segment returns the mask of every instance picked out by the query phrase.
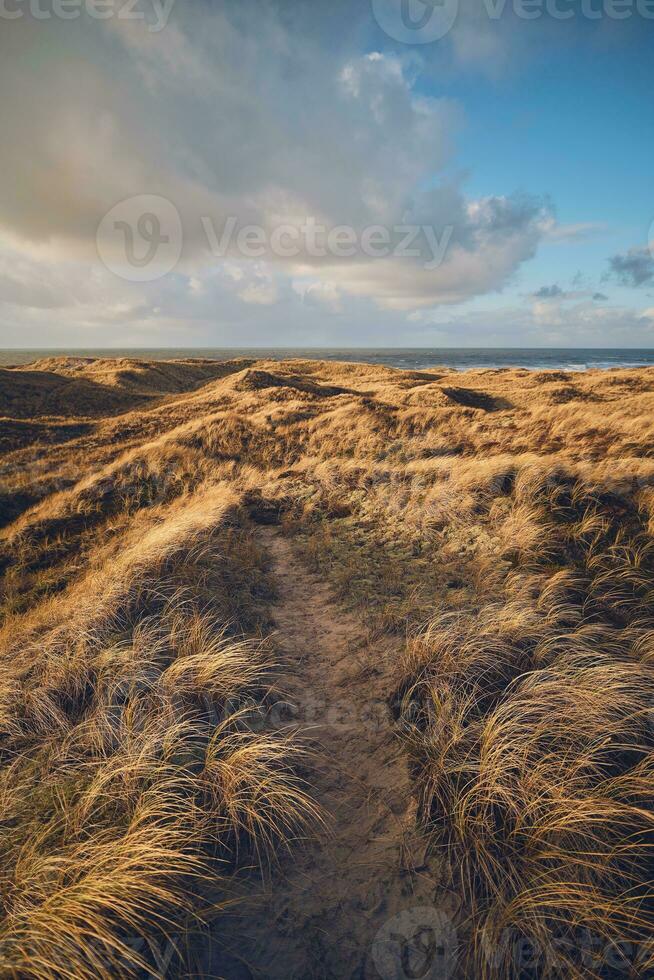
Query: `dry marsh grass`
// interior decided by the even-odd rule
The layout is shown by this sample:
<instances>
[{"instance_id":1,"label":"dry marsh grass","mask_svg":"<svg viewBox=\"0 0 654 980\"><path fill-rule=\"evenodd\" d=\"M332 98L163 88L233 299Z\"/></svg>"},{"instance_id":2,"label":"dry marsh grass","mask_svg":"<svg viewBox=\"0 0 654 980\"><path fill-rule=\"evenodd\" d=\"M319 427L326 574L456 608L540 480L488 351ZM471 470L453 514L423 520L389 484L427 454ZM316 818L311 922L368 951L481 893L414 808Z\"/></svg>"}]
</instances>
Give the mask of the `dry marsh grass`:
<instances>
[{"instance_id":1,"label":"dry marsh grass","mask_svg":"<svg viewBox=\"0 0 654 980\"><path fill-rule=\"evenodd\" d=\"M266 609L274 588L250 521L279 524L312 567L333 582L344 603L366 609L371 629L408 636L393 702L429 847L448 856L452 885L462 897L463 975L483 978L647 976L654 973L653 812L654 724L654 369L586 372L456 371L399 372L381 367L309 361L148 363L55 359L2 373L0 483L0 660L0 793L3 803L0 827L0 974L18 977L136 975L145 965L156 972L156 942L230 900L229 875L238 862L266 863L317 814L295 772L298 748L250 721L241 703L264 706L277 669Z\"/></svg>"}]
</instances>

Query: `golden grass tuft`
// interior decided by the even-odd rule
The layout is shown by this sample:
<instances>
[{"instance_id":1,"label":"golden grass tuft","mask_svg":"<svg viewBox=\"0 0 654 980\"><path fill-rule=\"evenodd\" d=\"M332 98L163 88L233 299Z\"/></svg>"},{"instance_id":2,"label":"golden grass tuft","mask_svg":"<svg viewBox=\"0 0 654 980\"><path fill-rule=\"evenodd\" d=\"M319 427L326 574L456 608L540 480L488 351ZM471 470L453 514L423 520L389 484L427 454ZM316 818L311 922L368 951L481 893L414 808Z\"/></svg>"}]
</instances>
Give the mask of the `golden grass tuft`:
<instances>
[{"instance_id":1,"label":"golden grass tuft","mask_svg":"<svg viewBox=\"0 0 654 980\"><path fill-rule=\"evenodd\" d=\"M555 482L540 526L546 538L542 549L517 553L515 570L506 578L503 598L448 617L439 616L408 646L401 709L405 719L404 734L415 768L422 816L435 847L445 846L467 906L471 934L469 967L478 977L523 976L605 977L621 970L647 976L651 953L648 941L654 927L653 877L654 813L651 806L654 765L654 677L648 657L654 625L651 546L641 527L613 522L608 507L578 482L564 492ZM629 500L611 502L629 513Z\"/></svg>"}]
</instances>

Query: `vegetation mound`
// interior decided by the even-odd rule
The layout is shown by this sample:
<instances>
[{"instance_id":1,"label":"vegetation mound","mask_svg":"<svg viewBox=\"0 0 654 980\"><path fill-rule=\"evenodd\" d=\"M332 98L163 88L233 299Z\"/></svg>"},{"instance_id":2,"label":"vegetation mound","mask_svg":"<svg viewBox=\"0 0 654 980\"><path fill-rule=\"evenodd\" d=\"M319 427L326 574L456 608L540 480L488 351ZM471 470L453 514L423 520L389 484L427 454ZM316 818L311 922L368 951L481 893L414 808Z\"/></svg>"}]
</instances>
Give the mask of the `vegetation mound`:
<instances>
[{"instance_id":1,"label":"vegetation mound","mask_svg":"<svg viewBox=\"0 0 654 980\"><path fill-rule=\"evenodd\" d=\"M234 371L242 370L247 361L224 362L196 359L177 361L146 362L128 358L111 359L53 357L36 361L26 366L0 369L0 413L8 417L24 419L47 416L80 417L100 417L126 412L134 408L178 393L189 392L209 381L225 377Z\"/></svg>"}]
</instances>

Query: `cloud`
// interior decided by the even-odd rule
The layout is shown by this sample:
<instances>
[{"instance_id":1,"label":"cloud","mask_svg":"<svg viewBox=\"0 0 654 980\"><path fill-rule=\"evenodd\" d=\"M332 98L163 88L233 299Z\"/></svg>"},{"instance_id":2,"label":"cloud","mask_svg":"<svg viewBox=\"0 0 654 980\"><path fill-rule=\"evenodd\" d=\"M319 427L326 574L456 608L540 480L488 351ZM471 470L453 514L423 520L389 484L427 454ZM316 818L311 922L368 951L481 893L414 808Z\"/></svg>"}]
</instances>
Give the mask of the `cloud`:
<instances>
[{"instance_id":1,"label":"cloud","mask_svg":"<svg viewBox=\"0 0 654 980\"><path fill-rule=\"evenodd\" d=\"M522 193L492 193L472 199L456 166L456 139L466 121L460 104L438 93L453 91L453 63L493 71L524 49L525 34L549 56L545 24L531 28L525 23L492 22L477 2L461 0L461 14L450 36L424 49L396 46L376 30L369 6L336 1L310 5L301 0L223 0L218 4L176 3L167 28L153 35L140 22L121 19L36 22L32 17L5 22L0 33L0 87L21 96L5 100L0 158L0 326L7 343L103 344L109 332L114 343L187 344L435 343L438 339L436 320L483 344L496 336L519 343L527 324L533 340L539 324L553 335L567 326L582 337L603 294L574 314L556 309L581 297L552 283L529 297L529 307L505 305L506 331L492 310L542 243L577 243L601 232L599 223L559 224L547 199ZM125 283L98 262L95 237L100 220L117 202L140 194L162 195L178 208L184 231L183 258L171 273L152 283ZM348 225L357 239L353 255L315 254L305 241L295 255L285 255L270 246L270 237L284 224L298 229L310 218L332 230ZM251 224L262 228L268 243L262 256L246 259L235 235L221 255L208 242L203 216L219 231L231 216L240 230ZM390 254L373 258L361 244L375 225L389 231ZM490 312L458 315L450 307L491 295ZM592 324L627 323L628 315L610 310ZM409 254L402 247L403 225L418 229ZM590 299L593 282L582 285Z\"/></svg>"},{"instance_id":2,"label":"cloud","mask_svg":"<svg viewBox=\"0 0 654 980\"><path fill-rule=\"evenodd\" d=\"M455 333L462 344L482 346L492 344L500 346L602 347L633 346L651 347L654 340L654 308L636 310L625 307L602 307L588 298L571 304L555 304L548 302L536 302L528 309L518 305L505 305L491 310L485 309L463 310L447 314L444 310L426 311L413 315L425 328L424 343L430 329L437 330L445 338Z\"/></svg>"},{"instance_id":3,"label":"cloud","mask_svg":"<svg viewBox=\"0 0 654 980\"><path fill-rule=\"evenodd\" d=\"M248 270L249 274L235 280L241 284L237 292L238 297L247 304L252 304L260 306L272 306L279 300L279 292L278 285L273 276L268 270L264 264L256 265Z\"/></svg>"},{"instance_id":4,"label":"cloud","mask_svg":"<svg viewBox=\"0 0 654 980\"><path fill-rule=\"evenodd\" d=\"M623 286L639 287L654 282L654 251L648 247L635 247L624 253L615 255L609 259L611 273Z\"/></svg>"},{"instance_id":5,"label":"cloud","mask_svg":"<svg viewBox=\"0 0 654 980\"><path fill-rule=\"evenodd\" d=\"M547 241L558 244L575 243L598 237L607 230L606 224L599 222L581 222L569 224L561 224L552 216L544 227L544 237Z\"/></svg>"},{"instance_id":6,"label":"cloud","mask_svg":"<svg viewBox=\"0 0 654 980\"><path fill-rule=\"evenodd\" d=\"M29 258L13 245L0 242L0 272L27 283L41 278L50 305L40 302L44 297L15 289L10 299L0 300L0 331L7 345L76 347L131 346L149 347L348 346L436 346L444 344L483 346L654 346L654 310L610 307L588 297L563 303L531 298L528 303L490 301L473 297L457 308L445 305L419 308L409 313L390 304L380 307L366 295L347 294L338 283L311 275L290 279L283 269L274 270L253 261L231 261L212 266L198 266L193 275L173 274L156 283L125 283L105 269L72 259L63 264L45 251L36 259Z\"/></svg>"},{"instance_id":7,"label":"cloud","mask_svg":"<svg viewBox=\"0 0 654 980\"><path fill-rule=\"evenodd\" d=\"M580 287L584 284L585 280L578 272L573 279L573 286L578 287L571 290L566 290L555 283L551 285L545 285L541 287L531 295L532 298L543 302L554 301L562 302L581 301L590 298L595 302L603 302L608 301L608 296L601 292L594 292L588 288L584 289Z\"/></svg>"},{"instance_id":8,"label":"cloud","mask_svg":"<svg viewBox=\"0 0 654 980\"><path fill-rule=\"evenodd\" d=\"M344 293L397 311L456 302L503 289L552 229L551 207L545 201L525 194L491 195L471 201L460 178L451 176L462 109L450 99L427 95L418 81L419 55L357 50L356 31L339 33L325 12L310 18L301 4L293 4L293 17L283 5L255 0L250 5L176 5L167 29L153 35L139 22L118 19L32 22L29 18L8 22L0 35L0 85L3 91L21 91L21 99L7 102L0 153L0 230L33 259L46 247L51 260L96 264L95 233L102 218L117 202L142 194L160 195L175 204L185 229L182 260L174 273L200 282L203 270L230 262L244 269L237 241L232 240L222 256L213 254L203 217L220 230L231 216L239 227L259 226L268 240L283 225L299 228L310 218L328 228L351 227L358 243L354 256L314 255L306 246L291 257L269 248L256 261L257 272L235 293L246 305L275 306L283 291L281 281L311 276L325 288L313 291L314 303L335 311ZM364 234L375 225L390 231L393 253L375 259L360 246ZM418 244L409 255L400 248L402 233L394 230L410 224L418 229ZM16 288L0 280L6 299ZM425 228L438 245L437 255Z\"/></svg>"},{"instance_id":9,"label":"cloud","mask_svg":"<svg viewBox=\"0 0 654 980\"><path fill-rule=\"evenodd\" d=\"M549 286L543 286L533 294L534 297L540 299L551 299L562 298L567 294L556 284Z\"/></svg>"},{"instance_id":10,"label":"cloud","mask_svg":"<svg viewBox=\"0 0 654 980\"><path fill-rule=\"evenodd\" d=\"M293 289L301 296L305 305L312 308L325 308L336 314L343 313L343 295L334 283L317 281L300 281L293 282Z\"/></svg>"}]
</instances>

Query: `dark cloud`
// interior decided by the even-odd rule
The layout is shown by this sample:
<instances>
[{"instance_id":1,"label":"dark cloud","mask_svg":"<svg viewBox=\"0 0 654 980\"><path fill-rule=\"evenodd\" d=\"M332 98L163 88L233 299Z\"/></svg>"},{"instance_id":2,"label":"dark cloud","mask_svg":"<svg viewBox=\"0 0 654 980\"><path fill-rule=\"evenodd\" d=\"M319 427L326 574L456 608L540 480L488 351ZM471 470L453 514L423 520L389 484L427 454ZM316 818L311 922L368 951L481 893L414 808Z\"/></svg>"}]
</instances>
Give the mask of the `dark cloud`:
<instances>
[{"instance_id":1,"label":"dark cloud","mask_svg":"<svg viewBox=\"0 0 654 980\"><path fill-rule=\"evenodd\" d=\"M636 287L646 285L654 282L654 255L648 247L639 247L628 250L628 252L616 255L609 259L611 273L622 285Z\"/></svg>"},{"instance_id":2,"label":"dark cloud","mask_svg":"<svg viewBox=\"0 0 654 980\"><path fill-rule=\"evenodd\" d=\"M556 284L549 286L543 286L533 294L534 298L543 299L551 299L563 297L565 294L561 287Z\"/></svg>"},{"instance_id":3,"label":"dark cloud","mask_svg":"<svg viewBox=\"0 0 654 980\"><path fill-rule=\"evenodd\" d=\"M601 292L595 292L592 297L594 301L606 301L608 300L608 296Z\"/></svg>"}]
</instances>

